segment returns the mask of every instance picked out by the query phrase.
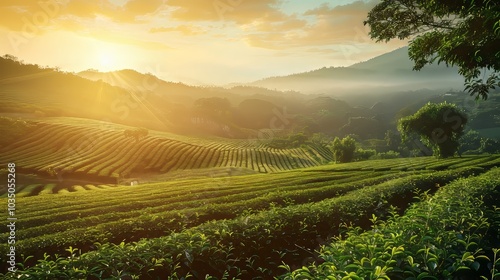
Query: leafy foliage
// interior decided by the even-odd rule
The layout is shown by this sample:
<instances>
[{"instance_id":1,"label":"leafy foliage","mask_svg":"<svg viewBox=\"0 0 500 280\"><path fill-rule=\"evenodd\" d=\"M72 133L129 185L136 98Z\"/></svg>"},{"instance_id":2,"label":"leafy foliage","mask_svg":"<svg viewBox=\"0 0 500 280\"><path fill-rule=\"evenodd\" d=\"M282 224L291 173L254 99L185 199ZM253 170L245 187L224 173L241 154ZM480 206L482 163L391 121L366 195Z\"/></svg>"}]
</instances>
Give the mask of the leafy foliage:
<instances>
[{"instance_id":1,"label":"leafy foliage","mask_svg":"<svg viewBox=\"0 0 500 280\"><path fill-rule=\"evenodd\" d=\"M461 143L459 150L460 153L468 152L478 152L481 144L481 139L480 135L477 131L473 130L469 130L463 135Z\"/></svg>"},{"instance_id":2,"label":"leafy foliage","mask_svg":"<svg viewBox=\"0 0 500 280\"><path fill-rule=\"evenodd\" d=\"M339 139L341 138L336 137L331 144L331 148L335 162L344 163L352 161L354 157L354 153L356 148L356 143L355 139L350 136L347 136L341 140Z\"/></svg>"},{"instance_id":3,"label":"leafy foliage","mask_svg":"<svg viewBox=\"0 0 500 280\"><path fill-rule=\"evenodd\" d=\"M413 115L400 119L398 125L398 129L401 133L404 141L413 133L419 135L422 142L432 148L435 155L444 158L453 156L459 147L459 139L462 135L467 121L467 117L465 113L455 105L444 102L439 104L429 103L420 109Z\"/></svg>"},{"instance_id":4,"label":"leafy foliage","mask_svg":"<svg viewBox=\"0 0 500 280\"><path fill-rule=\"evenodd\" d=\"M476 95L476 99L482 98L487 99L489 91L500 85L500 80L498 74L500 70L500 2L491 0L480 0L476 1L462 0L453 1L443 0L383 0L370 11L367 19L364 23L371 27L370 36L378 41L388 41L392 39L411 39L409 51L410 58L415 62L414 69L419 70L426 65L436 61L459 66L459 73L466 78L466 89L472 95ZM489 77L485 79L481 75L485 75L489 72Z\"/></svg>"},{"instance_id":5,"label":"leafy foliage","mask_svg":"<svg viewBox=\"0 0 500 280\"><path fill-rule=\"evenodd\" d=\"M440 189L434 197L425 192L420 194L421 202L415 204L402 216L395 212L388 221L383 221L373 214L371 221L373 222L372 230L364 232L358 227L348 227L346 233L333 242L321 248L319 265L312 264L292 271L286 264L281 266L289 271L279 279L414 279L480 279L498 279L498 249L491 249L489 241L499 237L490 234L491 229L498 217L498 209L494 206L499 203L500 170L496 169L476 178L461 179Z\"/></svg>"},{"instance_id":6,"label":"leafy foliage","mask_svg":"<svg viewBox=\"0 0 500 280\"><path fill-rule=\"evenodd\" d=\"M159 238L150 238L135 242L94 244L94 250L86 253L71 251L69 258L61 255L42 256L34 266L28 264L15 275L7 275L14 278L21 275L38 279L86 279L93 276L99 279L118 279L126 277L153 279L169 276L176 280L191 275L199 279L208 274L219 279L245 278L249 276L267 278L284 272L278 267L281 262L301 263L311 252L300 248L313 248L330 236L338 234L338 224L349 221L357 225L365 225L367 214L384 215L393 204L405 209L412 200L412 193L416 188L434 191L438 184L444 185L456 178L480 172L480 169L462 169L429 173L422 171L417 174L406 172L401 175L375 179L331 187L329 182L324 183L326 187L314 188L310 181L309 190L282 192L276 192L270 197L260 195L255 199L247 199L220 191L213 192L223 196L207 200L217 203L209 203L196 210L176 210L179 217L145 211L136 219L122 219L118 216L110 217L115 221L101 225L102 233L96 228L84 228L70 233L50 234L44 238L32 239L28 242L27 236L20 236L27 231L20 231L18 249L23 252L45 249L74 246L82 239L110 238L110 231L117 237L131 235L129 229L146 232L159 232L176 227L181 231L176 231ZM90 213L101 211L118 215L118 211L103 210L92 206L93 201L99 199L109 205L111 197L89 196L85 201L79 200ZM71 219L73 224L82 218L84 224L96 220L100 215ZM49 216L47 210L41 212L29 211L30 215L41 218ZM130 188L129 193L136 195L142 194L151 200L151 194ZM189 200L182 203L203 204L202 198ZM46 227L43 222L40 226L45 228L65 226L65 224L52 224ZM123 210L139 203L122 204ZM304 182L292 182L299 188L303 189ZM52 210L60 212L62 208L53 205ZM74 197L67 197L68 202L73 205ZM167 192L162 201L167 197L177 197ZM189 188L178 190L187 195ZM266 182L275 188L267 175ZM283 178L275 178L280 182L287 183ZM166 191L160 188L155 196ZM249 208L258 211L240 212ZM33 205L41 206L38 198ZM83 210L76 210L76 213L60 213L74 215ZM197 194L195 189L191 189L194 198ZM35 220L28 220L29 224L34 225ZM315 171L310 176L318 176ZM166 206L176 204L168 202Z\"/></svg>"}]
</instances>

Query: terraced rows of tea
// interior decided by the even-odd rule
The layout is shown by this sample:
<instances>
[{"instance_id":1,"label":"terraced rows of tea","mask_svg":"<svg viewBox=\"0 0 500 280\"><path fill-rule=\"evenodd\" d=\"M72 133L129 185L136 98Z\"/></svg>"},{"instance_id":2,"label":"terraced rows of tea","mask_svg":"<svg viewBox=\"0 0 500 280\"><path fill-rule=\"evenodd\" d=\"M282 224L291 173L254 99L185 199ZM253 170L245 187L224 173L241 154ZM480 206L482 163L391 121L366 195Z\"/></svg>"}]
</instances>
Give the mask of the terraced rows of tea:
<instances>
[{"instance_id":1,"label":"terraced rows of tea","mask_svg":"<svg viewBox=\"0 0 500 280\"><path fill-rule=\"evenodd\" d=\"M79 191L84 191L104 189L117 187L119 185L107 185L101 184L97 185L89 184L74 185L72 184L50 183L46 184L37 183L33 184L21 184L16 187L16 197L22 197L42 195L49 194L62 194L74 192ZM8 193L7 192L6 186L0 186L0 197L7 197Z\"/></svg>"},{"instance_id":2,"label":"terraced rows of tea","mask_svg":"<svg viewBox=\"0 0 500 280\"><path fill-rule=\"evenodd\" d=\"M89 252L88 258L103 258L106 249L123 241L121 249L115 248L109 261L113 262L107 275L117 276L114 267L118 258L141 258L139 272L143 268L147 268L144 279L156 279L148 273L155 270L162 275L185 275L194 271L211 272L207 263L197 263L190 259L192 255L200 258L208 256L215 261L231 256L219 254L237 254L237 259L230 264L244 267L245 259L255 262L252 267L278 267L281 261L294 262L305 257L317 244L318 240L326 239L337 232L340 223L366 224L371 212L381 216L394 206L402 211L412 202L416 190L432 192L458 178L481 174L500 164L500 155L493 155L441 160L433 158L401 159L372 161L307 168L275 173L183 180L133 186L122 186L61 194L18 198L16 209L16 252L36 256L24 265L34 265L45 253L63 255L70 246ZM137 247L136 241L142 242L147 253ZM465 162L475 162L475 167L464 167ZM80 260L100 266L86 257ZM135 254L144 254L154 254L153 259ZM266 275L277 271L253 272ZM8 233L1 233L0 238L5 241ZM155 260L159 261L157 266L148 263ZM1 244L0 249L4 251L7 244ZM164 254L163 262L156 254ZM5 213L1 213L0 219L5 219ZM255 257L257 251L262 258ZM98 249L98 255L91 254Z\"/></svg>"},{"instance_id":3,"label":"terraced rows of tea","mask_svg":"<svg viewBox=\"0 0 500 280\"><path fill-rule=\"evenodd\" d=\"M311 147L306 150L301 148L289 149L275 149L260 145L251 146L249 141L218 141L194 139L170 138L153 134L139 140L124 135L124 130L103 129L96 127L59 123L38 123L36 127L26 136L14 143L1 149L0 163L15 161L19 172L28 173L33 173L50 177L81 179L105 183L115 183L121 180L138 174L151 173L166 173L177 170L195 169L221 167L232 167L243 168L264 173L295 169L320 165L322 161L327 161L331 160L321 147Z\"/></svg>"},{"instance_id":4,"label":"terraced rows of tea","mask_svg":"<svg viewBox=\"0 0 500 280\"><path fill-rule=\"evenodd\" d=\"M43 195L32 197L18 197L17 215L19 228L17 248L27 254L37 254L46 250L53 253L72 246L89 250L94 242L119 242L123 240L134 241L144 238L158 237L199 225L212 220L233 219L246 213L254 213L278 206L309 204L344 196L349 193L365 189L374 189L389 185L400 187L416 180L419 188L426 189L433 188L438 183L446 183L448 179L463 175L461 164L468 162L478 162L477 169L487 169L500 164L500 155L471 157L439 161L433 158L419 158L411 161L404 159L369 161L362 163L341 164L294 170L285 172L227 177L181 180L152 184L96 188L92 190L53 195ZM447 163L450 171L439 171L424 168L438 163L443 165ZM448 172L447 180L431 177L440 172ZM398 197L398 204L404 205L410 197ZM6 233L2 233L0 238L6 238ZM426 176L433 179L421 179Z\"/></svg>"}]
</instances>

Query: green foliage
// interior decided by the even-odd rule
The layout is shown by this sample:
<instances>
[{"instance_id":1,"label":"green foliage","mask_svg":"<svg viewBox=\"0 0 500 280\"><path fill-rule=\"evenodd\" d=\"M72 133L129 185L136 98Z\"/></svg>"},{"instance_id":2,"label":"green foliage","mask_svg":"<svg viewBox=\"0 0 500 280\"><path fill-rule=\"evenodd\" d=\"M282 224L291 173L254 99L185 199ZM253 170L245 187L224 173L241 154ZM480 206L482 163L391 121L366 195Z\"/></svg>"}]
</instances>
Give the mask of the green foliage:
<instances>
[{"instance_id":1,"label":"green foliage","mask_svg":"<svg viewBox=\"0 0 500 280\"><path fill-rule=\"evenodd\" d=\"M379 153L371 157L370 159L393 159L401 157L400 153L395 151L389 151L387 152Z\"/></svg>"},{"instance_id":2,"label":"green foliage","mask_svg":"<svg viewBox=\"0 0 500 280\"><path fill-rule=\"evenodd\" d=\"M479 153L479 150L481 146L481 139L480 135L477 131L473 130L469 130L462 136L459 151L461 153L467 153L465 152L474 153Z\"/></svg>"},{"instance_id":3,"label":"green foliage","mask_svg":"<svg viewBox=\"0 0 500 280\"><path fill-rule=\"evenodd\" d=\"M500 85L500 79L498 75L500 68L500 2L490 0L473 1L463 0L453 1L441 0L383 0L370 11L367 19L364 23L371 27L370 36L378 41L388 41L392 39L411 39L409 51L410 58L415 62L414 69L419 70L426 65L435 61L442 62L448 65L455 65L459 67L458 72L466 78L466 89L477 99L481 98L486 99L490 90ZM481 78L481 76L490 73L487 79Z\"/></svg>"},{"instance_id":4,"label":"green foliage","mask_svg":"<svg viewBox=\"0 0 500 280\"><path fill-rule=\"evenodd\" d=\"M348 136L340 140L340 138L336 137L331 144L330 148L333 154L333 155L335 162L342 163L351 162L354 158L354 154L356 147L356 143L355 139L350 136Z\"/></svg>"},{"instance_id":5,"label":"green foliage","mask_svg":"<svg viewBox=\"0 0 500 280\"><path fill-rule=\"evenodd\" d=\"M314 166L331 161L331 155L327 147L306 142L306 148L299 147L304 140L304 134L292 135L287 144L300 145L295 148L272 149L264 143L256 141L224 139L205 139L160 132L152 132L145 129L126 127L109 123L101 123L78 119L60 118L44 122L26 123L27 127L20 130L23 136L15 131L14 121L5 122L0 128L6 135L3 139L10 142L0 154L0 161L8 162L15 158L18 166L24 169L24 172L44 176L48 174L57 175L58 179L72 179L111 184L117 184L117 177L126 181L132 177L139 177L146 173L170 173L177 170L190 170L206 168L223 168L230 167L245 168L251 171L267 173ZM21 140L16 142L14 138Z\"/></svg>"},{"instance_id":6,"label":"green foliage","mask_svg":"<svg viewBox=\"0 0 500 280\"><path fill-rule=\"evenodd\" d=\"M291 142L292 146L293 147L297 147L301 145L305 144L308 139L308 135L307 137L304 133L296 133L298 134L293 134L289 136L289 141Z\"/></svg>"},{"instance_id":7,"label":"green foliage","mask_svg":"<svg viewBox=\"0 0 500 280\"><path fill-rule=\"evenodd\" d=\"M401 136L397 133L392 130L387 130L384 137L385 142L389 149L390 150L394 151L398 151L400 149L401 141Z\"/></svg>"},{"instance_id":8,"label":"green foliage","mask_svg":"<svg viewBox=\"0 0 500 280\"><path fill-rule=\"evenodd\" d=\"M284 137L279 137L272 139L272 141L267 145L270 147L278 149L283 149L296 148L301 146L302 145L306 144L309 138L308 136L301 132L297 133L294 133Z\"/></svg>"},{"instance_id":9,"label":"green foliage","mask_svg":"<svg viewBox=\"0 0 500 280\"><path fill-rule=\"evenodd\" d=\"M491 154L500 152L500 141L489 138L482 138L480 142L480 152L483 153L489 153Z\"/></svg>"},{"instance_id":10,"label":"green foliage","mask_svg":"<svg viewBox=\"0 0 500 280\"><path fill-rule=\"evenodd\" d=\"M348 119L348 123L343 126L338 130L344 135L354 134L359 136L360 138L365 139L383 137L384 125L378 120L374 118L360 117L352 117Z\"/></svg>"},{"instance_id":11,"label":"green foliage","mask_svg":"<svg viewBox=\"0 0 500 280\"><path fill-rule=\"evenodd\" d=\"M349 173L352 178L345 178L345 184L334 184L326 178L340 182L345 174L317 171L276 174L274 178L262 175L262 188L259 193L253 193L259 185L253 180L254 176L243 177L236 181L241 186L227 186L210 191L206 181L193 181L194 186L180 186L176 182L169 190L156 186L148 186L147 191L136 188L113 189L113 197L106 195L77 194L82 208L69 211L74 205L75 196L60 197L68 207L61 207L61 200L34 198L25 203L26 217L19 216L19 226L32 225L19 233L19 243L15 246L22 252L40 251L44 248L55 248L86 245L80 240L99 241L114 240L116 244L105 243L95 245L95 250L68 258L60 256L42 257L35 266L28 266L17 274L34 275L36 279L85 279L93 275L99 278L118 279L125 276L149 279L168 276L181 278L190 275L199 278L207 274L220 278L227 274L227 279L233 279L239 275L267 278L284 272L277 267L284 260L299 262L309 255L297 247L312 248L318 245L318 235L322 239L338 233L338 224L349 221L362 226L368 213L385 214L393 203L405 209L412 198L414 189L434 190L437 184L443 185L458 177L472 174L480 170L467 168L458 170L435 172L376 173L382 176L376 179L372 171ZM137 242L120 243L120 238L130 237L139 233L160 234L167 230L175 231L162 237L145 239ZM124 219L121 213L129 211L132 206L137 208L138 217ZM43 219L61 219L64 214L68 222L46 224ZM119 206L113 198L127 197L130 201ZM30 239L25 235L39 232L45 236ZM26 208L30 206L39 208L43 205L52 206L40 211ZM51 228L59 228L60 234L47 234ZM74 227L76 222L85 225L77 230L66 230ZM105 223L99 218L106 215L109 221ZM162 206L152 207L146 203L158 204ZM271 186L275 191L266 196ZM252 192L242 194L242 188ZM96 223L97 227L89 227L89 223ZM96 207L104 203L108 208ZM367 180L359 180L365 175Z\"/></svg>"},{"instance_id":12,"label":"green foliage","mask_svg":"<svg viewBox=\"0 0 500 280\"><path fill-rule=\"evenodd\" d=\"M311 142L317 145L327 145L330 141L331 138L330 138L326 135L323 133L314 133L311 138Z\"/></svg>"},{"instance_id":13,"label":"green foliage","mask_svg":"<svg viewBox=\"0 0 500 280\"><path fill-rule=\"evenodd\" d=\"M400 119L398 123L398 128L404 141L413 134L419 135L422 142L426 145L432 147L433 151L436 156L445 158L454 156L459 147L459 138L462 136L467 119L466 113L455 105L444 102L439 104L431 103L427 104L417 111L414 115Z\"/></svg>"},{"instance_id":14,"label":"green foliage","mask_svg":"<svg viewBox=\"0 0 500 280\"><path fill-rule=\"evenodd\" d=\"M377 154L376 150L372 149L367 149L357 148L354 154L354 159L357 160L367 160L371 158Z\"/></svg>"},{"instance_id":15,"label":"green foliage","mask_svg":"<svg viewBox=\"0 0 500 280\"><path fill-rule=\"evenodd\" d=\"M498 275L497 249L491 250L493 258L488 256L488 237L491 225L498 217L497 209L493 206L499 203L500 170L496 169L478 177L462 179L443 187L433 197L426 192L420 194L421 202L414 204L402 217L394 210L390 219L384 221L373 215L371 220L373 225L371 230L364 232L358 227L348 227L346 233L333 242L321 248L320 256L322 260L319 265L313 264L292 271L288 266L282 266L289 271L279 279L444 279L480 279L496 279Z\"/></svg>"}]
</instances>

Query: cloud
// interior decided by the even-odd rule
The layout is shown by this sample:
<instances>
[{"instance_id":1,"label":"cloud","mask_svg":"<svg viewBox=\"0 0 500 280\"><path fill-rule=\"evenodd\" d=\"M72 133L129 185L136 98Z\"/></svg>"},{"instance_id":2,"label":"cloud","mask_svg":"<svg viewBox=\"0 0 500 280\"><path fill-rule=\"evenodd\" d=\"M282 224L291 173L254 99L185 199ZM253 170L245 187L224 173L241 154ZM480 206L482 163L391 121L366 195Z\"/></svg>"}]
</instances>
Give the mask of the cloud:
<instances>
[{"instance_id":1,"label":"cloud","mask_svg":"<svg viewBox=\"0 0 500 280\"><path fill-rule=\"evenodd\" d=\"M105 42L109 42L117 44L136 46L144 49L165 51L170 50L176 49L161 42L144 40L118 33L107 30L95 30L90 32L89 32L88 36Z\"/></svg>"},{"instance_id":2,"label":"cloud","mask_svg":"<svg viewBox=\"0 0 500 280\"><path fill-rule=\"evenodd\" d=\"M59 22L64 21L68 26L70 21L75 21L74 25L76 25L84 19L94 19L103 16L108 18L115 22L122 23L142 23L141 19L145 16L153 14L161 9L164 5L165 0L129 0L121 5L114 4L108 0L68 0L64 1L58 0L33 1L29 0L5 0L0 2L0 12L2 19L0 26L13 31L22 31L26 29L28 25L37 27L42 32L44 28L51 27L60 27Z\"/></svg>"},{"instance_id":3,"label":"cloud","mask_svg":"<svg viewBox=\"0 0 500 280\"><path fill-rule=\"evenodd\" d=\"M150 33L171 32L179 32L183 34L183 35L190 36L195 35L202 34L205 32L202 28L194 26L188 25L177 25L179 26L171 27L160 27L152 28L150 29Z\"/></svg>"},{"instance_id":4,"label":"cloud","mask_svg":"<svg viewBox=\"0 0 500 280\"><path fill-rule=\"evenodd\" d=\"M280 11L278 5L282 1L276 0L213 0L202 0L167 0L167 5L176 9L171 13L173 20L190 21L230 21L241 25L251 23L260 19L265 19L269 21L285 20L286 15Z\"/></svg>"},{"instance_id":5,"label":"cloud","mask_svg":"<svg viewBox=\"0 0 500 280\"><path fill-rule=\"evenodd\" d=\"M122 5L117 5L112 3L107 0L71 0L64 6L63 13L65 14L85 18L94 18L100 15L107 17L116 22L127 23L137 23L139 17L155 13L157 11L164 6L164 0L130 0Z\"/></svg>"},{"instance_id":6,"label":"cloud","mask_svg":"<svg viewBox=\"0 0 500 280\"><path fill-rule=\"evenodd\" d=\"M290 28L283 28L280 32L276 30L269 32L255 32L248 35L245 40L249 45L257 47L275 49L283 49L308 46L324 46L338 44L369 44L374 43L370 38L368 34L369 28L363 25L363 22L370 10L376 5L377 1L364 2L362 1L357 1L350 4L331 7L326 3L316 8L304 12L302 16L312 18L306 26L290 26Z\"/></svg>"},{"instance_id":7,"label":"cloud","mask_svg":"<svg viewBox=\"0 0 500 280\"><path fill-rule=\"evenodd\" d=\"M123 22L134 23L134 21L138 21L140 17L153 14L165 6L164 0L129 0L124 6L122 11L118 11L118 13L114 12L111 17Z\"/></svg>"},{"instance_id":8,"label":"cloud","mask_svg":"<svg viewBox=\"0 0 500 280\"><path fill-rule=\"evenodd\" d=\"M29 27L30 30L39 29L45 26L52 24L53 19L59 16L61 5L54 0L49 1L11 0L0 1L0 14L2 15L2 19L0 22L0 26L13 31L22 31L27 32Z\"/></svg>"}]
</instances>

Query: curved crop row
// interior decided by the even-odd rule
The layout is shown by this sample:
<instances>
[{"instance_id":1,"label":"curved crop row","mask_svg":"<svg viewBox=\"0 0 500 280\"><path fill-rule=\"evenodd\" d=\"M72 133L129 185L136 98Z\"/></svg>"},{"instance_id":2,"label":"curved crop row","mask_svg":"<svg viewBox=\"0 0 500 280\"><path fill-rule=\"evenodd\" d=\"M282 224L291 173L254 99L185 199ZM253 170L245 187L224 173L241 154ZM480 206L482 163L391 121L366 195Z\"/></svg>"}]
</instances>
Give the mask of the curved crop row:
<instances>
[{"instance_id":1,"label":"curved crop row","mask_svg":"<svg viewBox=\"0 0 500 280\"><path fill-rule=\"evenodd\" d=\"M440 189L431 199L424 195L424 200L413 205L403 216L395 215L387 221L377 221L377 217L373 218L372 230L363 232L355 228L350 228L345 239L335 240L322 248L317 262L294 270L287 265L282 265L288 272L279 278L284 280L301 279L447 279L499 279L500 271L497 267L500 262L498 258L499 249L491 249L492 245L497 247L500 230L498 222L499 214L496 206L500 201L500 170L496 169L478 177L461 179Z\"/></svg>"},{"instance_id":2,"label":"curved crop row","mask_svg":"<svg viewBox=\"0 0 500 280\"><path fill-rule=\"evenodd\" d=\"M39 205L24 206L25 209L18 214L20 226L31 228L20 233L18 237L28 239L40 235L45 235L61 231L83 228L96 224L106 227L106 222L122 221L127 218L138 217L147 213L162 216L167 209L176 210L188 208L192 211L198 211L203 212L206 206L223 205L229 204L234 201L243 201L247 208L257 209L254 204L252 208L249 200L264 197L269 198L274 193L283 200L287 197L296 201L323 199L330 196L338 195L346 189L354 189L379 183L395 177L409 176L409 174L404 175L386 174L382 173L377 176L358 176L342 179L337 176L328 174L309 176L293 182L285 182L277 188L266 181L255 181L250 189L247 185L233 186L228 186L224 188L200 189L196 186L188 186L184 189L168 191L146 196L140 192L135 195L116 188L113 191L116 197L129 196L128 202L124 202L119 199L95 200L89 201L89 196L78 195L80 201L82 201L81 206L68 205L71 201L56 204L39 197ZM64 220L69 228L61 228L60 225ZM268 205L270 201L262 205ZM28 217L23 213L29 213Z\"/></svg>"},{"instance_id":3,"label":"curved crop row","mask_svg":"<svg viewBox=\"0 0 500 280\"><path fill-rule=\"evenodd\" d=\"M106 177L125 179L144 172L163 173L175 170L222 167L238 167L247 168L260 172L277 172L295 168L315 166L320 164L300 149L273 150L261 144L259 148L248 149L248 141L229 141L190 139L186 138L186 142L179 140L158 137L155 133L142 139L127 138L121 131L100 129L96 126L74 125L68 121L69 124L53 123L38 123L29 135L19 141L1 149L0 162L8 162L15 161L20 172L33 173L46 176L53 176L55 172L73 178L88 179L96 182ZM185 139L180 136L175 139Z\"/></svg>"},{"instance_id":4,"label":"curved crop row","mask_svg":"<svg viewBox=\"0 0 500 280\"><path fill-rule=\"evenodd\" d=\"M281 262L299 262L307 256L302 248L313 248L327 238L338 233L339 223L350 222L363 225L367 220L370 213L377 212L382 213L388 211L391 205L406 207L415 189L434 190L436 183L444 185L454 179L478 171L469 169L465 170L444 171L398 179L381 184L352 191L344 195L304 204L292 205L281 208L273 207L254 214L245 214L230 220L219 220L205 223L186 230L159 238L145 239L138 242L100 245L95 251L76 256L70 256L70 262L54 261L49 271L42 265L27 269L21 273L43 272L46 277L59 278L63 272L70 273L70 279L84 279L94 273L101 273L106 277L119 277L118 272L125 272L129 275L143 277L140 279L154 279L160 276L176 275L182 277L188 274L203 276L209 274L220 277L227 272L227 278L256 276L267 278L286 272L278 267ZM42 246L54 246L65 243L66 236L51 236L50 240L33 240L33 245ZM95 239L96 230L87 230L69 238L78 246L78 239L85 238ZM114 224L117 230L131 225L128 221ZM211 209L223 212L228 206L220 205ZM246 274L240 274L242 268L246 269Z\"/></svg>"}]
</instances>

